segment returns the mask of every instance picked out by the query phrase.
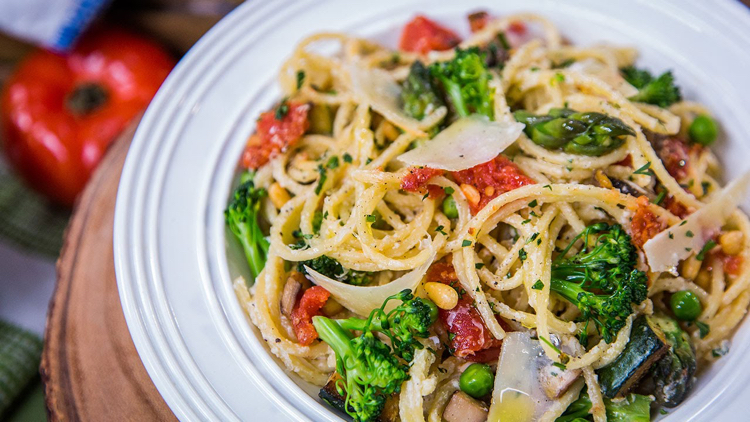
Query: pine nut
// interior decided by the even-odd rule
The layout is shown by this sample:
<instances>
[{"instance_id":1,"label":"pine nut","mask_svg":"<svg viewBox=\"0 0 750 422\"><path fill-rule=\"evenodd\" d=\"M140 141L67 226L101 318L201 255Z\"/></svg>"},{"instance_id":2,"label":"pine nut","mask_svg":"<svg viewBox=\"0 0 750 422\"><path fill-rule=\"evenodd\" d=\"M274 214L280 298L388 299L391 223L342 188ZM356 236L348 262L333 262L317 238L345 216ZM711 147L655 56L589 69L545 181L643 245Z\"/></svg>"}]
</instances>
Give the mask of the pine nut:
<instances>
[{"instance_id":1,"label":"pine nut","mask_svg":"<svg viewBox=\"0 0 750 422\"><path fill-rule=\"evenodd\" d=\"M275 207L279 209L283 207L283 205L291 199L289 194L286 189L282 187L279 183L274 183L269 187L268 192L269 198Z\"/></svg>"},{"instance_id":2,"label":"pine nut","mask_svg":"<svg viewBox=\"0 0 750 422\"><path fill-rule=\"evenodd\" d=\"M682 263L681 274L685 279L694 280L697 276L701 268L702 262L698 260L694 255L692 255Z\"/></svg>"},{"instance_id":3,"label":"pine nut","mask_svg":"<svg viewBox=\"0 0 750 422\"><path fill-rule=\"evenodd\" d=\"M438 308L448 310L456 307L458 300L458 294L455 289L445 284L437 282L429 282L423 285L428 296L435 304Z\"/></svg>"},{"instance_id":4,"label":"pine nut","mask_svg":"<svg viewBox=\"0 0 750 422\"><path fill-rule=\"evenodd\" d=\"M477 205L481 199L481 195L475 187L467 184L461 184L460 187L461 190L469 203L473 205Z\"/></svg>"},{"instance_id":5,"label":"pine nut","mask_svg":"<svg viewBox=\"0 0 750 422\"><path fill-rule=\"evenodd\" d=\"M744 236L742 232L738 230L733 230L725 233L720 236L719 241L723 252L729 255L735 255L739 254L742 250L743 246Z\"/></svg>"}]
</instances>

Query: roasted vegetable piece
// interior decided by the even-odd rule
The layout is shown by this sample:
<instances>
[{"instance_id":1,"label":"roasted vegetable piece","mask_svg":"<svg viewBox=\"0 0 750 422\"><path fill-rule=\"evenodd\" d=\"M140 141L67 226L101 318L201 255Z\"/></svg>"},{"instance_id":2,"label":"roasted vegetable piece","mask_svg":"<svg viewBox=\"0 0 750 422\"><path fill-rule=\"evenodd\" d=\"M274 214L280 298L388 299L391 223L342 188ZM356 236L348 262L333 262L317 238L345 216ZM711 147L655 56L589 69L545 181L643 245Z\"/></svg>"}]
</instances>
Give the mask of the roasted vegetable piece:
<instances>
[{"instance_id":1,"label":"roasted vegetable piece","mask_svg":"<svg viewBox=\"0 0 750 422\"><path fill-rule=\"evenodd\" d=\"M621 400L615 401L604 399L607 419L608 422L650 422L650 406L652 399L648 396L635 394L631 394ZM555 422L580 422L593 420L593 417L589 414L592 404L587 393L584 391L576 401L569 405L564 414L556 419Z\"/></svg>"},{"instance_id":2,"label":"roasted vegetable piece","mask_svg":"<svg viewBox=\"0 0 750 422\"><path fill-rule=\"evenodd\" d=\"M256 188L253 182L253 173L245 172L241 179L241 183L234 192L231 200L225 211L225 219L227 225L241 243L254 279L247 282L252 283L264 268L267 254L270 243L264 236L259 224L261 200L267 195L266 189Z\"/></svg>"},{"instance_id":3,"label":"roasted vegetable piece","mask_svg":"<svg viewBox=\"0 0 750 422\"><path fill-rule=\"evenodd\" d=\"M322 255L318 257L310 260L302 261L298 263L298 271L306 274L305 266L306 266L330 278L349 284L358 286L369 284L372 280L372 273L354 270L345 268L336 260L325 255Z\"/></svg>"},{"instance_id":4,"label":"roasted vegetable piece","mask_svg":"<svg viewBox=\"0 0 750 422\"><path fill-rule=\"evenodd\" d=\"M647 316L641 316L635 320L632 327L629 341L623 351L613 362L597 371L602 392L607 398L621 397L628 392L633 385L658 361L669 352L670 348L664 333L658 325Z\"/></svg>"},{"instance_id":5,"label":"roasted vegetable piece","mask_svg":"<svg viewBox=\"0 0 750 422\"><path fill-rule=\"evenodd\" d=\"M431 75L439 80L445 93L446 98L452 109L459 117L466 117L473 113L481 114L493 119L494 113L494 93L488 84L492 76L486 65L484 55L476 47L464 50L457 48L455 57L450 61L434 63L429 68Z\"/></svg>"},{"instance_id":6,"label":"roasted vegetable piece","mask_svg":"<svg viewBox=\"0 0 750 422\"><path fill-rule=\"evenodd\" d=\"M650 72L630 66L621 69L621 73L625 80L639 90L638 94L629 98L631 101L642 102L659 106L665 108L672 104L681 100L681 96L679 88L674 83L674 77L670 71L665 72L654 79Z\"/></svg>"},{"instance_id":7,"label":"roasted vegetable piece","mask_svg":"<svg viewBox=\"0 0 750 422\"><path fill-rule=\"evenodd\" d=\"M695 373L697 369L696 357L691 343L688 334L682 330L676 321L664 315L657 314L650 317L663 331L670 348L667 354L655 364L653 371L653 376L656 387L654 394L659 403L670 408L675 407L683 401L693 386Z\"/></svg>"},{"instance_id":8,"label":"roasted vegetable piece","mask_svg":"<svg viewBox=\"0 0 750 422\"><path fill-rule=\"evenodd\" d=\"M619 119L598 112L578 112L568 109L552 109L548 115L536 116L524 110L514 111L514 117L517 121L526 124L525 132L533 142L548 149L561 149L565 152L575 154L593 156L600 156L619 148L625 141L626 136L635 136L634 130Z\"/></svg>"},{"instance_id":9,"label":"roasted vegetable piece","mask_svg":"<svg viewBox=\"0 0 750 422\"><path fill-rule=\"evenodd\" d=\"M351 330L362 331L368 328L373 331L379 332L389 337L395 354L407 361L412 361L415 350L424 348L417 338L426 338L430 336L429 329L435 322L438 316L438 310L435 304L428 299L415 298L410 290L406 289L386 299L381 308L373 310L368 319L354 318L349 318L337 321L343 328ZM401 300L402 303L389 312L385 313L386 304L392 300Z\"/></svg>"},{"instance_id":10,"label":"roasted vegetable piece","mask_svg":"<svg viewBox=\"0 0 750 422\"><path fill-rule=\"evenodd\" d=\"M430 73L421 61L417 60L412 65L410 69L410 73L402 84L401 99L403 104L403 108L406 114L416 119L421 120L427 115L436 109L444 105L443 101L440 97L437 89L434 85Z\"/></svg>"},{"instance_id":11,"label":"roasted vegetable piece","mask_svg":"<svg viewBox=\"0 0 750 422\"><path fill-rule=\"evenodd\" d=\"M632 305L641 303L647 297L646 274L635 269L636 261L636 251L627 233L617 224L611 226L605 223L597 223L589 226L575 238L570 244L552 263L551 290L577 306L581 312L581 320L593 321L606 342L612 342L632 311ZM583 248L576 255L565 257L571 247L581 238L585 241ZM594 245L588 246L588 239L595 234L599 235ZM585 331L581 342L586 345ZM592 289L602 293L594 293Z\"/></svg>"}]
</instances>

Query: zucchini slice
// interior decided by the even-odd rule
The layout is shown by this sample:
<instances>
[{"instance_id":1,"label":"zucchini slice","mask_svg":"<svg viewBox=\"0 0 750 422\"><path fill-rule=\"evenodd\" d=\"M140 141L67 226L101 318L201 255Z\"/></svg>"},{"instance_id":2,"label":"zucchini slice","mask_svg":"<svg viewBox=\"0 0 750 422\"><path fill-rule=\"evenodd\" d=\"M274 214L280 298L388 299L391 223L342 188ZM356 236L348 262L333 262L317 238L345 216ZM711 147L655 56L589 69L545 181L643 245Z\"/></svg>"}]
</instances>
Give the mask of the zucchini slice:
<instances>
[{"instance_id":1,"label":"zucchini slice","mask_svg":"<svg viewBox=\"0 0 750 422\"><path fill-rule=\"evenodd\" d=\"M611 399L623 397L650 368L655 363L661 359L670 350L670 346L667 342L665 335L661 328L647 316L641 316L635 320L632 327L629 341L620 356L610 364L598 370L597 372L603 395Z\"/></svg>"}]
</instances>

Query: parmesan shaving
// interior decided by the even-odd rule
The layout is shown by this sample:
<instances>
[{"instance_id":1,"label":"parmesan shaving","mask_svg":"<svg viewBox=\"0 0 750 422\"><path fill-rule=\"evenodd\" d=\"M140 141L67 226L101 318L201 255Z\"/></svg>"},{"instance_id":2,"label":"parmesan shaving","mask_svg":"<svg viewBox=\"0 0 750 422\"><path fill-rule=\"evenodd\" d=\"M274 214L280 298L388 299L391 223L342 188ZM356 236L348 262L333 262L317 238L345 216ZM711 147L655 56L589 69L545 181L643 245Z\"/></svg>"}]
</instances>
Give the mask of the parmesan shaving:
<instances>
[{"instance_id":1,"label":"parmesan shaving","mask_svg":"<svg viewBox=\"0 0 750 422\"><path fill-rule=\"evenodd\" d=\"M426 136L421 127L425 124L409 116L402 110L400 101L401 89L399 85L387 71L375 68L363 68L352 64L350 71L353 89L361 101L368 103L376 111L405 131L418 136ZM436 113L445 110L435 110ZM427 116L426 121L431 120Z\"/></svg>"},{"instance_id":2,"label":"parmesan shaving","mask_svg":"<svg viewBox=\"0 0 750 422\"><path fill-rule=\"evenodd\" d=\"M694 253L698 253L704 246L720 229L726 220L734 211L744 197L750 183L750 171L733 181L714 196L710 202L682 221L661 232L644 244L644 252L652 272L676 272L676 268L679 262Z\"/></svg>"},{"instance_id":3,"label":"parmesan shaving","mask_svg":"<svg viewBox=\"0 0 750 422\"><path fill-rule=\"evenodd\" d=\"M513 121L493 122L484 116L474 115L458 120L436 135L433 139L398 157L399 160L413 166L421 166L451 171L460 171L492 160L517 140L524 128L524 124Z\"/></svg>"},{"instance_id":4,"label":"parmesan shaving","mask_svg":"<svg viewBox=\"0 0 750 422\"><path fill-rule=\"evenodd\" d=\"M323 287L342 305L348 309L360 315L369 315L373 309L380 308L385 300L390 296L394 295L406 289L414 290L419 284L435 258L436 252L433 247L430 257L424 263L400 277L384 285L371 287L350 285L330 278L306 266L307 278L314 283ZM387 311L398 305L391 300L386 307Z\"/></svg>"}]
</instances>

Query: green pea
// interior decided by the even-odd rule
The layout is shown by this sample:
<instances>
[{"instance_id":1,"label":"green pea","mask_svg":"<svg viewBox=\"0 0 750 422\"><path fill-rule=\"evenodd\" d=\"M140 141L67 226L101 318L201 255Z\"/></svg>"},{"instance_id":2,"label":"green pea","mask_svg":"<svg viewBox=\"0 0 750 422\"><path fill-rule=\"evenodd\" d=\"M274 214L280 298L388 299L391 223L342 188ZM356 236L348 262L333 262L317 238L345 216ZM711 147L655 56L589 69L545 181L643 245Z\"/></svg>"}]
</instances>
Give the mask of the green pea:
<instances>
[{"instance_id":1,"label":"green pea","mask_svg":"<svg viewBox=\"0 0 750 422\"><path fill-rule=\"evenodd\" d=\"M459 382L460 389L467 394L475 398L480 398L490 393L493 387L494 381L494 375L490 367L487 364L473 363L461 374Z\"/></svg>"},{"instance_id":2,"label":"green pea","mask_svg":"<svg viewBox=\"0 0 750 422\"><path fill-rule=\"evenodd\" d=\"M458 218L458 213L457 206L455 200L451 195L445 198L442 204L442 210L446 217L451 218Z\"/></svg>"},{"instance_id":3,"label":"green pea","mask_svg":"<svg viewBox=\"0 0 750 422\"><path fill-rule=\"evenodd\" d=\"M718 127L716 121L712 118L706 115L699 115L694 119L689 128L689 135L692 141L705 146L712 144L717 139L718 133Z\"/></svg>"},{"instance_id":4,"label":"green pea","mask_svg":"<svg viewBox=\"0 0 750 422\"><path fill-rule=\"evenodd\" d=\"M697 296L691 291L684 290L676 292L671 296L670 303L671 308L674 314L678 319L686 321L692 321L699 317L703 309L701 303Z\"/></svg>"}]
</instances>

